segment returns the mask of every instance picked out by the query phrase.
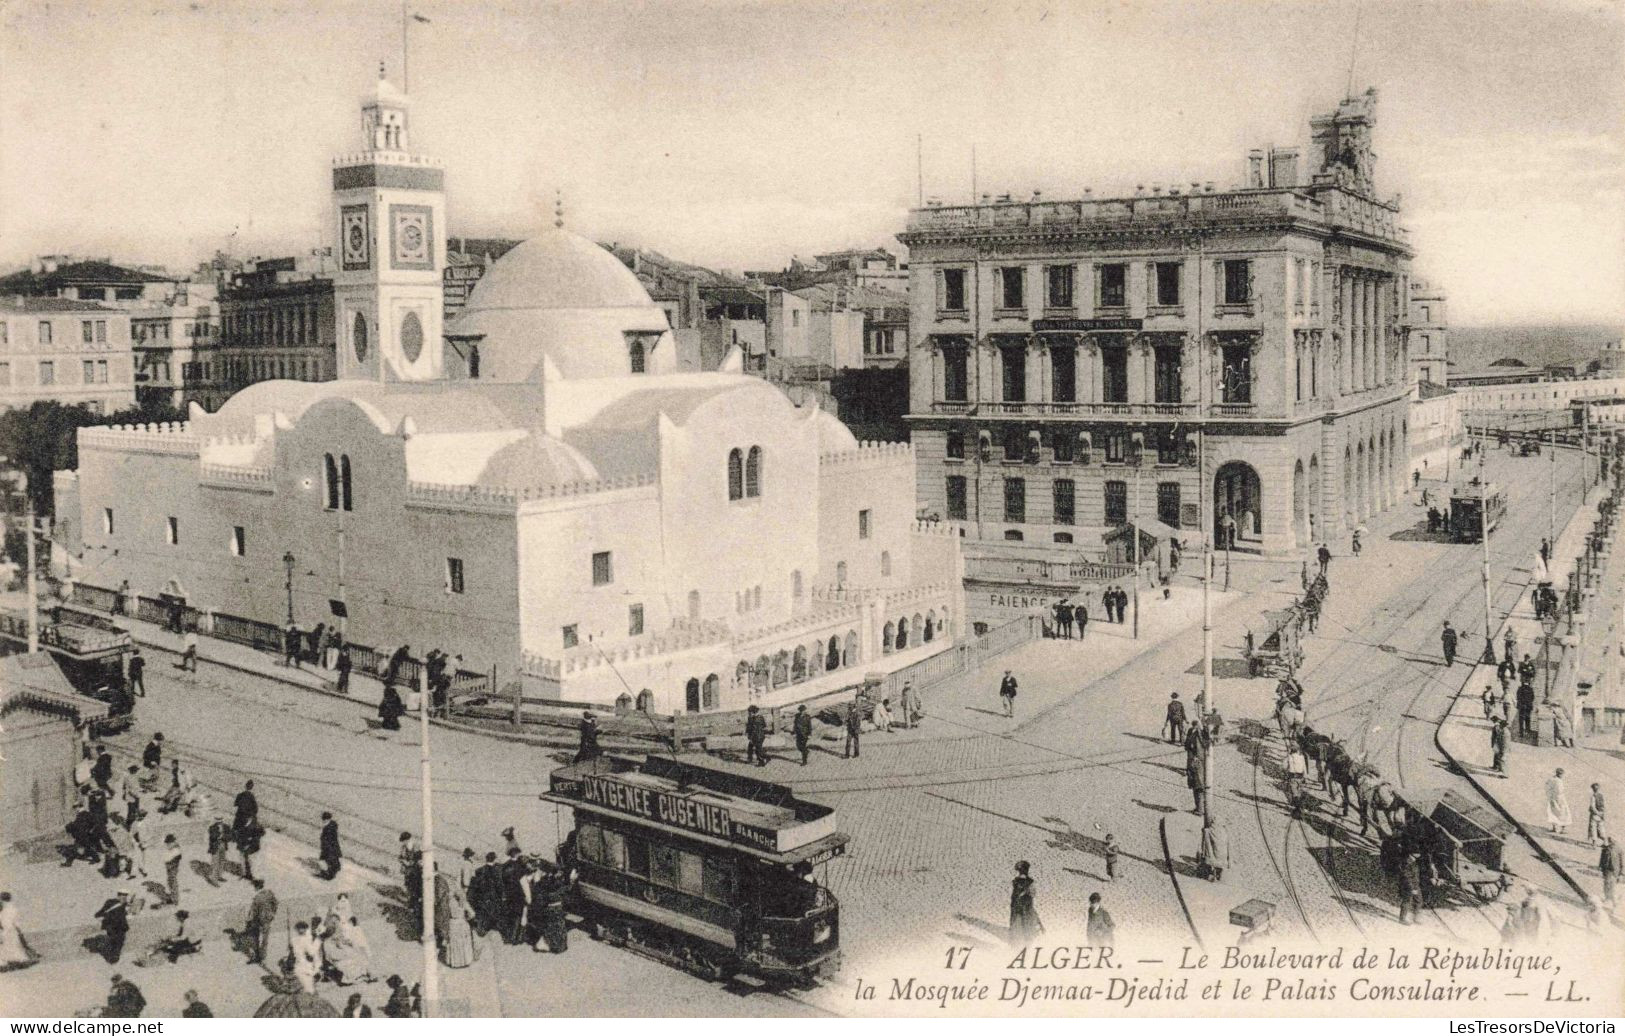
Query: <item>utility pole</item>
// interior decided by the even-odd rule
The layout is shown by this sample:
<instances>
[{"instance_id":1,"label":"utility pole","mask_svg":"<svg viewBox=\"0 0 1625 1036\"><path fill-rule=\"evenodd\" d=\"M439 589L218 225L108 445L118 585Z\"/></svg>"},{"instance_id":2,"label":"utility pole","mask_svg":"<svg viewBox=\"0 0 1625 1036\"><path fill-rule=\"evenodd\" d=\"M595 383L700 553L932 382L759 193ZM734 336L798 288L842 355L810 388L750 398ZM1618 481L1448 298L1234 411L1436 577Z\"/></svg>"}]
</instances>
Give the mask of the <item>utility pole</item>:
<instances>
[{"instance_id":1,"label":"utility pole","mask_svg":"<svg viewBox=\"0 0 1625 1036\"><path fill-rule=\"evenodd\" d=\"M26 572L28 631L27 649L30 654L39 652L39 628L36 549L36 516L31 494L28 490L26 474L22 478L25 500L26 532Z\"/></svg>"},{"instance_id":2,"label":"utility pole","mask_svg":"<svg viewBox=\"0 0 1625 1036\"><path fill-rule=\"evenodd\" d=\"M1485 441L1482 437L1478 444L1479 462L1480 519L1482 554L1482 582L1484 602L1484 648L1481 660L1483 664L1495 665L1492 620L1492 602L1490 578L1490 553L1488 512L1490 497L1485 465L1486 456Z\"/></svg>"},{"instance_id":3,"label":"utility pole","mask_svg":"<svg viewBox=\"0 0 1625 1036\"><path fill-rule=\"evenodd\" d=\"M422 852L420 859L421 881L421 908L420 927L424 975L422 991L423 1017L431 1017L438 998L438 975L434 929L434 862L429 709L430 702L426 680L426 667L420 666L418 672L420 727L420 745Z\"/></svg>"},{"instance_id":4,"label":"utility pole","mask_svg":"<svg viewBox=\"0 0 1625 1036\"><path fill-rule=\"evenodd\" d=\"M1132 636L1137 640L1139 632L1139 591L1140 571L1139 540L1141 535L1138 523L1140 516L1140 505L1141 467L1144 457L1144 446L1142 441L1135 455L1135 487L1134 512L1130 525L1132 538L1131 551L1131 558L1133 565L1133 619Z\"/></svg>"},{"instance_id":5,"label":"utility pole","mask_svg":"<svg viewBox=\"0 0 1625 1036\"><path fill-rule=\"evenodd\" d=\"M294 622L293 576L296 558L290 551L285 553L283 560L286 576L287 616L287 624L291 626Z\"/></svg>"},{"instance_id":6,"label":"utility pole","mask_svg":"<svg viewBox=\"0 0 1625 1036\"><path fill-rule=\"evenodd\" d=\"M1206 731L1206 714L1214 709L1213 694L1213 664L1212 619L1210 588L1212 580L1214 557L1211 548L1211 531L1204 531L1202 562L1203 567L1202 586L1203 626L1202 692L1199 698L1196 721ZM1203 785L1210 793L1203 796L1203 823L1204 829L1211 820L1211 752L1205 738L1199 738L1202 752Z\"/></svg>"},{"instance_id":7,"label":"utility pole","mask_svg":"<svg viewBox=\"0 0 1625 1036\"><path fill-rule=\"evenodd\" d=\"M1555 426L1550 431L1548 448L1550 453L1549 474L1549 505L1548 528L1548 543L1552 551L1556 550L1555 513L1557 478L1557 466L1556 431Z\"/></svg>"}]
</instances>

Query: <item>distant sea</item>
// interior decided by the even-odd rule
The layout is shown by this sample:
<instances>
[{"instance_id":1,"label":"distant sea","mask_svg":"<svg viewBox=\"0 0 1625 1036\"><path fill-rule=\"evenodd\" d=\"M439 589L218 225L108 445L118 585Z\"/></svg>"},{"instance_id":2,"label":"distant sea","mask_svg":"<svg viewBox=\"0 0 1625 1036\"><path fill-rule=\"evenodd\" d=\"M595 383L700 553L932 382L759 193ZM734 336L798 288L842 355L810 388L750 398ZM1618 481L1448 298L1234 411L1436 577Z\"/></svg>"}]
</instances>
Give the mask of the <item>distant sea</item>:
<instances>
[{"instance_id":1,"label":"distant sea","mask_svg":"<svg viewBox=\"0 0 1625 1036\"><path fill-rule=\"evenodd\" d=\"M1448 332L1449 356L1452 367L1458 373L1480 370L1503 358L1516 358L1533 367L1555 364L1573 364L1583 369L1586 363L1597 358L1604 343L1622 339L1622 330L1620 326L1575 324L1571 325L1512 325L1481 327L1451 327Z\"/></svg>"}]
</instances>

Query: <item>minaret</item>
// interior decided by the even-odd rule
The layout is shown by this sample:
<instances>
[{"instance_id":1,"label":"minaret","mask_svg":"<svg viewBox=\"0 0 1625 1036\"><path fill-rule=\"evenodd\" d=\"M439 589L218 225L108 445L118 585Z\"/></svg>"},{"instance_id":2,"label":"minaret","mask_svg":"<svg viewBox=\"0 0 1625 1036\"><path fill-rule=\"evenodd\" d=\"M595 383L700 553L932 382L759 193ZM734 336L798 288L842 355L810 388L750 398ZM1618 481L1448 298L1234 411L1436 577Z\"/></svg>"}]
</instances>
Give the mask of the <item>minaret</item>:
<instances>
[{"instance_id":1,"label":"minaret","mask_svg":"<svg viewBox=\"0 0 1625 1036\"><path fill-rule=\"evenodd\" d=\"M333 206L339 240L335 278L338 378L383 381L424 381L442 377L443 267L446 255L443 163L409 152L409 99L385 78L382 65L376 87L362 100L363 151L334 158Z\"/></svg>"}]
</instances>

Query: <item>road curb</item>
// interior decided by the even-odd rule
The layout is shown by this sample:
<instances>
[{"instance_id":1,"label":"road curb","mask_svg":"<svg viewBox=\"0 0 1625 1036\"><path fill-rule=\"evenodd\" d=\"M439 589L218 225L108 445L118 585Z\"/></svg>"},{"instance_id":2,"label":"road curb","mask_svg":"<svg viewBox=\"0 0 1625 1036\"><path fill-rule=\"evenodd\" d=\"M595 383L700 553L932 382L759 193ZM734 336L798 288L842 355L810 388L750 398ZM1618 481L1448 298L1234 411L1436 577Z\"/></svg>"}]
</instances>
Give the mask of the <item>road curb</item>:
<instances>
[{"instance_id":1,"label":"road curb","mask_svg":"<svg viewBox=\"0 0 1625 1036\"><path fill-rule=\"evenodd\" d=\"M1552 855L1523 822L1507 809L1495 795L1445 746L1443 736L1444 727L1455 719L1455 708L1461 697L1460 692L1452 703L1450 711L1434 730L1434 745L1457 771L1514 827L1542 861L1548 864L1581 899L1588 902L1591 897L1571 875L1565 866Z\"/></svg>"},{"instance_id":2,"label":"road curb","mask_svg":"<svg viewBox=\"0 0 1625 1036\"><path fill-rule=\"evenodd\" d=\"M365 711L376 711L375 706L352 695L342 693L324 686L316 686L272 672L267 672L234 662L200 654L199 662L247 675L270 680L295 689L350 703ZM439 727L536 747L557 748L570 748L576 743L566 735L557 738L513 732L498 731L431 716L430 723ZM132 630L132 639L144 648L178 658L183 653L163 643L135 635ZM647 746L632 747L621 745L628 750L647 751ZM615 742L604 740L605 747L617 747Z\"/></svg>"},{"instance_id":3,"label":"road curb","mask_svg":"<svg viewBox=\"0 0 1625 1036\"><path fill-rule=\"evenodd\" d=\"M1158 821L1160 838L1163 851L1165 864L1183 915L1189 928L1199 947L1205 950L1206 948L1201 935L1194 922L1184 895L1172 857L1167 834L1167 818L1165 814Z\"/></svg>"}]
</instances>

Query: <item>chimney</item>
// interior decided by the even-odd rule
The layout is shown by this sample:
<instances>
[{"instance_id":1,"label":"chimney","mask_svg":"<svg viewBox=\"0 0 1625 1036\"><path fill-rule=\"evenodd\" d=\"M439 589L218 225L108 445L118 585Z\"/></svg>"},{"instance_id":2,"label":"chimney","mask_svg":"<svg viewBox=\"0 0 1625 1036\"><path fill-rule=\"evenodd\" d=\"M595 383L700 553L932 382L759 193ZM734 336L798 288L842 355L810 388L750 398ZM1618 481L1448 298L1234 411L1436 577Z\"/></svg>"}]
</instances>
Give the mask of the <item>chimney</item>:
<instances>
[{"instance_id":1,"label":"chimney","mask_svg":"<svg viewBox=\"0 0 1625 1036\"><path fill-rule=\"evenodd\" d=\"M1153 184L1151 188L1152 194L1155 196L1159 196L1163 193L1163 188L1161 184Z\"/></svg>"},{"instance_id":2,"label":"chimney","mask_svg":"<svg viewBox=\"0 0 1625 1036\"><path fill-rule=\"evenodd\" d=\"M1215 192L1215 182L1211 181L1206 181L1204 187L1204 193L1211 194Z\"/></svg>"},{"instance_id":3,"label":"chimney","mask_svg":"<svg viewBox=\"0 0 1625 1036\"><path fill-rule=\"evenodd\" d=\"M1270 153L1270 186L1279 188L1299 186L1299 153L1297 148L1273 148Z\"/></svg>"},{"instance_id":4,"label":"chimney","mask_svg":"<svg viewBox=\"0 0 1625 1036\"><path fill-rule=\"evenodd\" d=\"M1264 173L1263 169L1264 153L1261 149L1253 149L1248 152L1248 173L1247 188L1259 188L1264 186Z\"/></svg>"}]
</instances>

